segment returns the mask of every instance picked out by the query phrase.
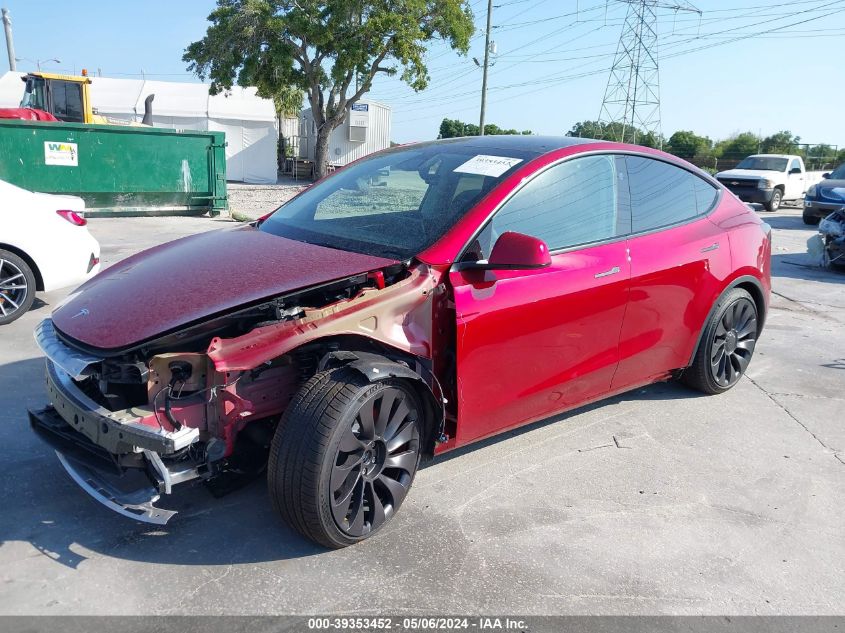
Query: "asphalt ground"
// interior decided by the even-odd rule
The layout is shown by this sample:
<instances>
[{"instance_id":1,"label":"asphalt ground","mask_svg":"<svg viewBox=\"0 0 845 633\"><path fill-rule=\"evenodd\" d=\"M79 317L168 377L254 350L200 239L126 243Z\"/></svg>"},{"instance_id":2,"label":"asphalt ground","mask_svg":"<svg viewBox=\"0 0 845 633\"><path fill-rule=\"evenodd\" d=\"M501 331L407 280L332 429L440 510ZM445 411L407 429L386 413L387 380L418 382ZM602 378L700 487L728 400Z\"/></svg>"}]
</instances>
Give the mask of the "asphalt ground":
<instances>
[{"instance_id":1,"label":"asphalt ground","mask_svg":"<svg viewBox=\"0 0 845 633\"><path fill-rule=\"evenodd\" d=\"M814 229L804 226L796 208L761 214L774 228L772 308L748 374L732 391L717 397L704 397L677 384L654 385L439 458L421 471L404 506L388 528L367 542L339 551L322 551L281 524L272 513L264 480L221 499L213 499L202 486L190 487L167 501L181 513L164 528L141 524L109 512L75 487L50 450L29 431L25 409L45 405L42 359L30 333L68 291L43 294L32 311L0 331L0 438L4 463L0 497L0 614L457 614L843 614L845 610L845 508L845 274L812 268L802 251ZM200 218L92 219L89 227L102 244L105 265L154 244L226 224ZM221 269L216 292L237 281L237 270Z\"/></svg>"}]
</instances>

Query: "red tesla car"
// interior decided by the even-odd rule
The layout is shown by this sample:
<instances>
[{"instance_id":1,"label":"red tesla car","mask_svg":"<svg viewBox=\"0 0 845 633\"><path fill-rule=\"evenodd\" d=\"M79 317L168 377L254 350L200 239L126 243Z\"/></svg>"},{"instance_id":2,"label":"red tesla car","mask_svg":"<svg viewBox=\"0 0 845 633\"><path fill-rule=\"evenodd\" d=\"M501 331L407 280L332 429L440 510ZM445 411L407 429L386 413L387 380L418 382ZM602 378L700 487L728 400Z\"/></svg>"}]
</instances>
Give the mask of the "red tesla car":
<instances>
[{"instance_id":1,"label":"red tesla car","mask_svg":"<svg viewBox=\"0 0 845 633\"><path fill-rule=\"evenodd\" d=\"M748 366L765 319L770 290L770 228L709 175L665 153L640 147L581 139L522 136L453 139L390 149L357 162L316 184L253 225L195 235L150 249L109 268L79 288L35 332L47 359L48 408L30 412L31 427L55 448L71 477L100 502L129 517L164 524L175 512L153 504L186 481L202 481L220 495L267 471L271 502L288 524L317 543L336 548L363 540L385 526L407 496L421 459L648 383L677 379L713 395L735 386Z\"/></svg>"}]
</instances>

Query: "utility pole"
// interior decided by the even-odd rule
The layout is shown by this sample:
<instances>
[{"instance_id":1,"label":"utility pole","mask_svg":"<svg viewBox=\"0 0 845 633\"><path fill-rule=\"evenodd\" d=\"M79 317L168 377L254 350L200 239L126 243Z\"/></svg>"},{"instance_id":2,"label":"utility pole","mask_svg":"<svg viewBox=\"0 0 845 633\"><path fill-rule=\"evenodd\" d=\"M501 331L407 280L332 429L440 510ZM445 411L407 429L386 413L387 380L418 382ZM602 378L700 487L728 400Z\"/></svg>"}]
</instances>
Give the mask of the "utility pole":
<instances>
[{"instance_id":1,"label":"utility pole","mask_svg":"<svg viewBox=\"0 0 845 633\"><path fill-rule=\"evenodd\" d=\"M484 56L483 65L483 74L480 115L479 132L480 137L484 135L486 100L488 70L490 50L490 41L492 14L493 4L493 0L488 0Z\"/></svg>"},{"instance_id":2,"label":"utility pole","mask_svg":"<svg viewBox=\"0 0 845 633\"><path fill-rule=\"evenodd\" d=\"M2 19L4 26L8 58L10 71L16 71L16 64L14 46L13 42L11 17L7 8L2 8Z\"/></svg>"},{"instance_id":3,"label":"utility pole","mask_svg":"<svg viewBox=\"0 0 845 633\"><path fill-rule=\"evenodd\" d=\"M669 0L617 0L629 6L609 77L599 116L600 129L596 135L620 142L638 143L637 134L653 133L658 141L662 144L660 113L658 57L657 9L698 13L702 12L686 1L676 2Z\"/></svg>"}]
</instances>

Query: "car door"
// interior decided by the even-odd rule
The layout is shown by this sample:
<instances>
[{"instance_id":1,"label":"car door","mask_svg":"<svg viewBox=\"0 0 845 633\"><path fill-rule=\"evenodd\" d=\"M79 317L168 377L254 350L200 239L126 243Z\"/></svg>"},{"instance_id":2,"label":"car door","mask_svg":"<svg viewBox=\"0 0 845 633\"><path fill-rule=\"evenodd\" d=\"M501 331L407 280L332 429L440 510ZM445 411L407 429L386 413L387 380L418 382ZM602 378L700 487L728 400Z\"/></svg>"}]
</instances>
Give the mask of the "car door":
<instances>
[{"instance_id":1,"label":"car door","mask_svg":"<svg viewBox=\"0 0 845 633\"><path fill-rule=\"evenodd\" d=\"M466 250L464 261L487 258L497 236L511 230L544 240L551 251L551 266L530 270L466 270L458 263L450 273L457 323L458 442L477 439L591 400L608 391L618 360L618 339L627 300L629 270L625 240L630 222L622 159L611 155L590 155L559 163L534 176L504 203Z\"/></svg>"},{"instance_id":2,"label":"car door","mask_svg":"<svg viewBox=\"0 0 845 633\"><path fill-rule=\"evenodd\" d=\"M702 324L731 269L730 250L727 236L706 216L718 202L719 190L705 179L676 165L649 157L628 156L626 160L632 217L632 233L628 240L631 271L629 299L620 339L620 362L612 385L614 391L647 382L688 364Z\"/></svg>"},{"instance_id":3,"label":"car door","mask_svg":"<svg viewBox=\"0 0 845 633\"><path fill-rule=\"evenodd\" d=\"M805 174L802 168L802 164L800 160L796 158L791 160L787 172L787 180L785 190L784 199L789 200L797 199L802 197L805 191Z\"/></svg>"}]
</instances>

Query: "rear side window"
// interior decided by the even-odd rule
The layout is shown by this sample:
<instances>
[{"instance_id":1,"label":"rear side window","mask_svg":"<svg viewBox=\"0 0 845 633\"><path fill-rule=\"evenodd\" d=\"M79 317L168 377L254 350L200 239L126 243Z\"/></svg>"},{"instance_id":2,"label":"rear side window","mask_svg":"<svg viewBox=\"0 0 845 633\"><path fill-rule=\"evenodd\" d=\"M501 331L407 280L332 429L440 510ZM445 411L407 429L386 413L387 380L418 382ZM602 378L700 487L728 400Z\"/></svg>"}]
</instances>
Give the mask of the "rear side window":
<instances>
[{"instance_id":1,"label":"rear side window","mask_svg":"<svg viewBox=\"0 0 845 633\"><path fill-rule=\"evenodd\" d=\"M617 234L618 211L617 195L618 181L615 158L609 154L572 159L550 168L532 180L513 196L495 215L492 222L492 239L509 230L533 236L543 240L552 251L611 238Z\"/></svg>"},{"instance_id":2,"label":"rear side window","mask_svg":"<svg viewBox=\"0 0 845 633\"><path fill-rule=\"evenodd\" d=\"M632 215L632 231L636 233L680 223L705 213L711 209L718 194L718 190L703 179L683 169L662 161L636 156L628 156L626 159L630 192L630 200Z\"/></svg>"}]
</instances>

